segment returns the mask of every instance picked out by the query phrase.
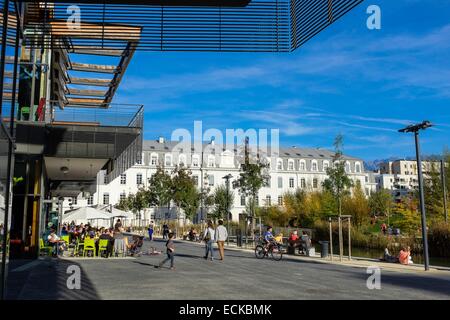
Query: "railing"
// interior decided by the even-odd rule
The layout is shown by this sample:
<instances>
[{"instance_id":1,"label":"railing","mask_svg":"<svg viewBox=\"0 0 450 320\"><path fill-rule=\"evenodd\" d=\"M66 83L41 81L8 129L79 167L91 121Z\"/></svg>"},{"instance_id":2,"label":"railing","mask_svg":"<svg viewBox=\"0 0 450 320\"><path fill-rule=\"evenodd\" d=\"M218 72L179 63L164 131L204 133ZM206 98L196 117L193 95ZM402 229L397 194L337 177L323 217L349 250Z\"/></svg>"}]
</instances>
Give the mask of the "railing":
<instances>
[{"instance_id":1,"label":"railing","mask_svg":"<svg viewBox=\"0 0 450 320\"><path fill-rule=\"evenodd\" d=\"M83 108L67 107L63 109L55 108L53 110L53 115L52 124L72 124L81 125L127 127L142 128L143 124L143 105L115 104L111 104L109 108Z\"/></svg>"}]
</instances>

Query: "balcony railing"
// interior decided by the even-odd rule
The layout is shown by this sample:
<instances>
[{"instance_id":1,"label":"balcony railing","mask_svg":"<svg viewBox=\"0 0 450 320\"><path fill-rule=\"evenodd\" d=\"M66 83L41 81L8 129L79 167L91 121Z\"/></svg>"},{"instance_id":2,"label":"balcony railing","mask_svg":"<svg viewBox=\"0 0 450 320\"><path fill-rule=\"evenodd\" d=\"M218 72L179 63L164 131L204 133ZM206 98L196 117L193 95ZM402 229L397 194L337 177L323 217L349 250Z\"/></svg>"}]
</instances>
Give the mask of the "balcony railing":
<instances>
[{"instance_id":1,"label":"balcony railing","mask_svg":"<svg viewBox=\"0 0 450 320\"><path fill-rule=\"evenodd\" d=\"M52 124L64 124L62 125L71 124L78 125L101 126L127 127L142 128L143 124L143 105L115 104L111 104L109 108L81 108L67 107L63 109L55 108L53 109Z\"/></svg>"}]
</instances>

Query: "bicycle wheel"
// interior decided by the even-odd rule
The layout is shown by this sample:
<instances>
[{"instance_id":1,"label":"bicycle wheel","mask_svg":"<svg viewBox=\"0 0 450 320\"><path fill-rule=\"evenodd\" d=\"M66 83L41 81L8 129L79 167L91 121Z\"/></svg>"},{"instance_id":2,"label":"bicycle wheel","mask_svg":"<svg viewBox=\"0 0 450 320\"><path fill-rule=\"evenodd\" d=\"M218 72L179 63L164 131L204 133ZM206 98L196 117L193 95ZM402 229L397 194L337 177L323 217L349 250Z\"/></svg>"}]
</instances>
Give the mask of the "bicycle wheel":
<instances>
[{"instance_id":1,"label":"bicycle wheel","mask_svg":"<svg viewBox=\"0 0 450 320\"><path fill-rule=\"evenodd\" d=\"M255 248L255 254L256 258L261 259L263 259L265 255L265 250L263 246L261 245L257 245Z\"/></svg>"},{"instance_id":2,"label":"bicycle wheel","mask_svg":"<svg viewBox=\"0 0 450 320\"><path fill-rule=\"evenodd\" d=\"M274 259L276 261L280 261L282 258L282 248L280 246L276 246L274 245L271 250L270 252L272 259Z\"/></svg>"}]
</instances>

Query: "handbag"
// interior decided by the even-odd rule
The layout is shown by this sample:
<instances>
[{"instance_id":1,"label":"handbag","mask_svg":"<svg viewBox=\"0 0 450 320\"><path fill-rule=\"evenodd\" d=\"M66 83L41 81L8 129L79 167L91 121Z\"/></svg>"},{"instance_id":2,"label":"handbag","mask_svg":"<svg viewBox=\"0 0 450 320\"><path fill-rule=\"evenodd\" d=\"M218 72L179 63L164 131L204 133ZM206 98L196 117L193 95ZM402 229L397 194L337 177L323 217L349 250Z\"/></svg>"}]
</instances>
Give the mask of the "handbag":
<instances>
[{"instance_id":1,"label":"handbag","mask_svg":"<svg viewBox=\"0 0 450 320\"><path fill-rule=\"evenodd\" d=\"M211 240L210 231L211 230L207 229L206 234L204 240L205 238L205 242L207 242Z\"/></svg>"}]
</instances>

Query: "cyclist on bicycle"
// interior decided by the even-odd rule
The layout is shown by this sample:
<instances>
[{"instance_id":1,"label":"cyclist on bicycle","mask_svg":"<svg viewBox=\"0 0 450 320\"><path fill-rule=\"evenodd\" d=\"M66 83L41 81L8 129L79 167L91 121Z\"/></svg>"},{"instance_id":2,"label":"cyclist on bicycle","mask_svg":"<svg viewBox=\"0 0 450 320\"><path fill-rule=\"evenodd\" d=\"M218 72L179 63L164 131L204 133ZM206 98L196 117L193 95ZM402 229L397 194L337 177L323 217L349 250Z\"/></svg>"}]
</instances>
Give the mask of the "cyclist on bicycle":
<instances>
[{"instance_id":1,"label":"cyclist on bicycle","mask_svg":"<svg viewBox=\"0 0 450 320\"><path fill-rule=\"evenodd\" d=\"M266 251L273 245L275 241L274 237L272 233L272 227L268 225L267 230L264 234L263 243L264 241Z\"/></svg>"}]
</instances>

